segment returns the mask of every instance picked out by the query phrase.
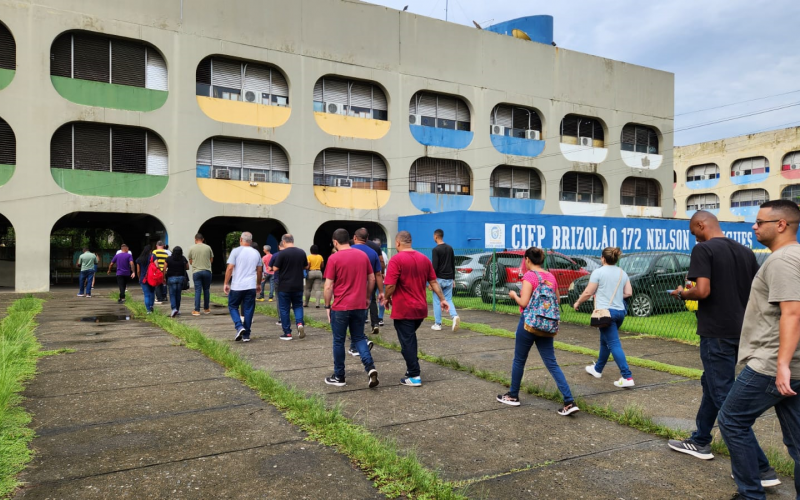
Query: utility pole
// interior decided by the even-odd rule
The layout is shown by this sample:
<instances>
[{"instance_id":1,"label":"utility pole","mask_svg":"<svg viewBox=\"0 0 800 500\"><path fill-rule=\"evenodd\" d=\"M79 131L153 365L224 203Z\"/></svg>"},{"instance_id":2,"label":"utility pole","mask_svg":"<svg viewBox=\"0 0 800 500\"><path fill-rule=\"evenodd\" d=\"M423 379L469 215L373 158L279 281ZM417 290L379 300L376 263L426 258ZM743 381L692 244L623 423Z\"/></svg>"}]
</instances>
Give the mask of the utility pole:
<instances>
[{"instance_id":1,"label":"utility pole","mask_svg":"<svg viewBox=\"0 0 800 500\"><path fill-rule=\"evenodd\" d=\"M446 21L448 21L449 4L449 0L446 0Z\"/></svg>"}]
</instances>

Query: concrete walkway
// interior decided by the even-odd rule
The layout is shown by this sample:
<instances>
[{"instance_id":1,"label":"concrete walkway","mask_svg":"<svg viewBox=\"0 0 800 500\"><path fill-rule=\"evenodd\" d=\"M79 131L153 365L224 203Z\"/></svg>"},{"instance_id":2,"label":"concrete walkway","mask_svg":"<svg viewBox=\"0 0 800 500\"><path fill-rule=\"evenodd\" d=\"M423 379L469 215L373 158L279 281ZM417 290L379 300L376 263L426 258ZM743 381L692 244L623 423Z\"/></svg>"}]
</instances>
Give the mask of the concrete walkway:
<instances>
[{"instance_id":1,"label":"concrete walkway","mask_svg":"<svg viewBox=\"0 0 800 500\"><path fill-rule=\"evenodd\" d=\"M38 376L28 385L26 407L34 415L33 426L37 434L32 445L37 454L20 479L26 483L17 496L23 498L262 498L274 499L325 498L336 492L336 498L381 498L362 472L352 467L348 458L313 442L304 441L305 434L287 422L279 412L238 381L225 376L224 370L201 354L181 346L176 338L144 322L124 320L129 310L98 294L90 299L76 298L74 292L55 292L38 318L37 335L45 349L72 348L77 352L40 359ZM100 316L120 317L118 321L98 322L81 318Z\"/></svg>"}]
</instances>

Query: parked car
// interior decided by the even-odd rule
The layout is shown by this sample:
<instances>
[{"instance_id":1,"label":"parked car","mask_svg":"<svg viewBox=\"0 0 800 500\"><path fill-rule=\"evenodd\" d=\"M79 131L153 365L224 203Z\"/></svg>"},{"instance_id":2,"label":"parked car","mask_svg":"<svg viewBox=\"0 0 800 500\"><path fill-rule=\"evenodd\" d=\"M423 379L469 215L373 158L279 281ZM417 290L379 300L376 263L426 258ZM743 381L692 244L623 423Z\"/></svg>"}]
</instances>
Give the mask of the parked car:
<instances>
[{"instance_id":1,"label":"parked car","mask_svg":"<svg viewBox=\"0 0 800 500\"><path fill-rule=\"evenodd\" d=\"M629 275L634 294L627 300L627 311L629 315L640 317L646 317L658 312L665 312L669 313L685 311L686 307L683 301L667 293L668 290L673 290L680 286L684 286L689 265L690 255L674 252L652 252L626 255L619 259L618 265ZM589 276L576 279L569 287L569 303L574 303L583 292L589 281ZM579 307L580 312L591 312L594 308L593 300L589 300ZM601 307L608 306L601 303Z\"/></svg>"},{"instance_id":2,"label":"parked car","mask_svg":"<svg viewBox=\"0 0 800 500\"><path fill-rule=\"evenodd\" d=\"M484 303L489 303L493 301L492 294L494 290L495 301L510 301L508 295L509 291L514 290L518 292L521 290L521 279L524 273L522 267L524 251L520 250L498 252L496 256L496 265L492 265L491 261L486 265L481 281L481 297ZM563 298L567 296L570 284L576 279L590 274L577 263L565 255L557 252L547 251L544 267L556 277L559 295Z\"/></svg>"},{"instance_id":3,"label":"parked car","mask_svg":"<svg viewBox=\"0 0 800 500\"><path fill-rule=\"evenodd\" d=\"M590 273L596 269L602 266L602 262L600 257L589 255L570 255L570 258L577 263L584 269Z\"/></svg>"},{"instance_id":4,"label":"parked car","mask_svg":"<svg viewBox=\"0 0 800 500\"><path fill-rule=\"evenodd\" d=\"M492 252L485 252L468 255L455 255L456 273L454 283L454 292L459 293L465 293L471 296L481 297L481 279L484 273L486 264L491 260Z\"/></svg>"}]
</instances>

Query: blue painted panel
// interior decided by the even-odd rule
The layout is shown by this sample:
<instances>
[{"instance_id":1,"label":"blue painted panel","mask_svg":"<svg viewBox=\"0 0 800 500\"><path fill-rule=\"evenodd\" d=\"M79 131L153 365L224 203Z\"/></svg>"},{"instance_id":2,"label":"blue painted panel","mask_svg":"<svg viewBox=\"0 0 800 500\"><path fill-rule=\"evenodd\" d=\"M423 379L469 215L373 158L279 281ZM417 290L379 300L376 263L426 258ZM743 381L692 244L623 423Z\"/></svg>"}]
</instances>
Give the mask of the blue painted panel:
<instances>
[{"instance_id":1,"label":"blue painted panel","mask_svg":"<svg viewBox=\"0 0 800 500\"><path fill-rule=\"evenodd\" d=\"M468 210L472 204L473 196L446 194L422 193L410 192L409 196L413 204L420 210L424 212L436 213Z\"/></svg>"},{"instance_id":2,"label":"blue painted panel","mask_svg":"<svg viewBox=\"0 0 800 500\"><path fill-rule=\"evenodd\" d=\"M758 212L760 208L759 206L749 206L745 207L731 207L730 211L733 215L737 216L744 217L746 221L751 223L755 221Z\"/></svg>"},{"instance_id":3,"label":"blue painted panel","mask_svg":"<svg viewBox=\"0 0 800 500\"><path fill-rule=\"evenodd\" d=\"M553 17L548 15L538 15L519 18L500 23L484 28L487 31L513 36L512 32L514 28L525 32L532 41L541 43L551 45L553 41Z\"/></svg>"},{"instance_id":4,"label":"blue painted panel","mask_svg":"<svg viewBox=\"0 0 800 500\"><path fill-rule=\"evenodd\" d=\"M490 199L492 206L496 212L509 212L519 214L529 214L534 215L540 213L544 207L544 200L530 199L520 199L497 197L490 197Z\"/></svg>"},{"instance_id":5,"label":"blue painted panel","mask_svg":"<svg viewBox=\"0 0 800 500\"><path fill-rule=\"evenodd\" d=\"M709 189L715 187L719 182L719 177L714 179L710 179L698 181L688 181L686 184L688 189Z\"/></svg>"},{"instance_id":6,"label":"blue painted panel","mask_svg":"<svg viewBox=\"0 0 800 500\"><path fill-rule=\"evenodd\" d=\"M420 143L424 145L461 149L466 148L471 142L473 138L473 132L469 131L454 130L416 125L409 125L413 137Z\"/></svg>"},{"instance_id":7,"label":"blue painted panel","mask_svg":"<svg viewBox=\"0 0 800 500\"><path fill-rule=\"evenodd\" d=\"M199 178L211 178L211 167L207 165L197 165L196 170L196 177Z\"/></svg>"},{"instance_id":8,"label":"blue painted panel","mask_svg":"<svg viewBox=\"0 0 800 500\"><path fill-rule=\"evenodd\" d=\"M507 136L490 134L491 141L495 148L500 152L504 154L520 156L535 157L543 152L545 145L545 141L539 140L533 140Z\"/></svg>"},{"instance_id":9,"label":"blue painted panel","mask_svg":"<svg viewBox=\"0 0 800 500\"><path fill-rule=\"evenodd\" d=\"M697 240L689 233L689 220L665 219L633 219L610 217L587 217L541 214L534 215L504 212L454 211L450 212L398 217L398 229L411 232L412 236L428 238L437 227L443 229L447 238L447 242L455 248L481 250L485 248L486 224L501 227L505 234L505 248L517 249L535 246L576 254L589 252L596 253L606 246L619 246L625 252L633 252L653 250L690 252ZM756 240L750 223L724 223L720 225L726 235L752 248L765 248Z\"/></svg>"},{"instance_id":10,"label":"blue painted panel","mask_svg":"<svg viewBox=\"0 0 800 500\"><path fill-rule=\"evenodd\" d=\"M739 176L731 177L731 182L734 184L739 185L759 183L767 179L770 173L761 173L759 174L755 174Z\"/></svg>"},{"instance_id":11,"label":"blue painted panel","mask_svg":"<svg viewBox=\"0 0 800 500\"><path fill-rule=\"evenodd\" d=\"M698 211L694 210L689 210L691 211L686 211L686 217L689 218L693 217L693 215ZM712 209L708 210L704 210L714 215L718 215L719 213L719 209Z\"/></svg>"}]
</instances>

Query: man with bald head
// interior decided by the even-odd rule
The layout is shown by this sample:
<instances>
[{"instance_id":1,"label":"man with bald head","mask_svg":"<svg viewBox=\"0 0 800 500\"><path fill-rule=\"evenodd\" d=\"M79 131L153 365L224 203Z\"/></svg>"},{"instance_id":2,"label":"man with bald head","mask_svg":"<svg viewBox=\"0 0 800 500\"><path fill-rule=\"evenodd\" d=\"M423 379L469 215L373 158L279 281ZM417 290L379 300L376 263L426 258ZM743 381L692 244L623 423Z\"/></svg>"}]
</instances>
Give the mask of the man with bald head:
<instances>
[{"instance_id":1,"label":"man with bald head","mask_svg":"<svg viewBox=\"0 0 800 500\"><path fill-rule=\"evenodd\" d=\"M696 419L697 430L689 438L682 441L670 440L668 445L674 450L707 460L713 458L711 451L712 432L718 413L734 381L742 323L752 281L759 267L752 250L725 236L715 215L706 211L697 211L690 220L690 232L695 236L697 243L693 249L687 279L698 283L695 287L688 289L679 288L671 294L681 299L698 301L697 320L697 333L700 337L700 356L705 370L701 380L703 395Z\"/></svg>"}]
</instances>

